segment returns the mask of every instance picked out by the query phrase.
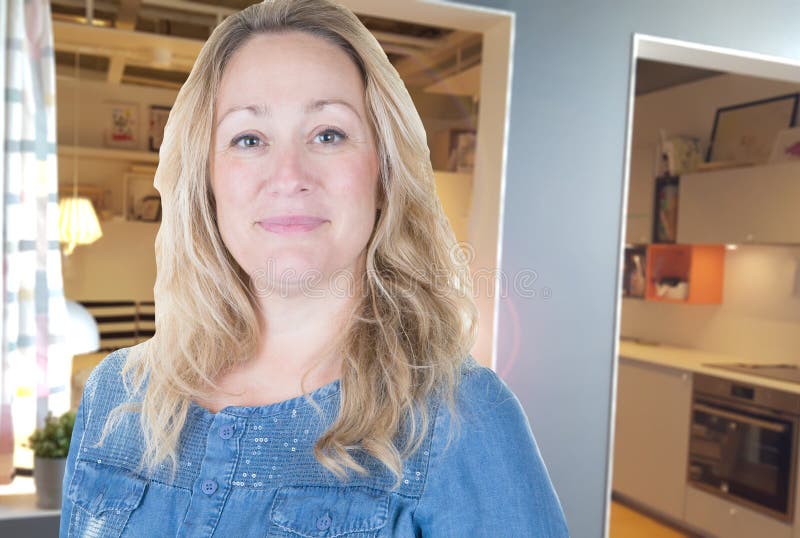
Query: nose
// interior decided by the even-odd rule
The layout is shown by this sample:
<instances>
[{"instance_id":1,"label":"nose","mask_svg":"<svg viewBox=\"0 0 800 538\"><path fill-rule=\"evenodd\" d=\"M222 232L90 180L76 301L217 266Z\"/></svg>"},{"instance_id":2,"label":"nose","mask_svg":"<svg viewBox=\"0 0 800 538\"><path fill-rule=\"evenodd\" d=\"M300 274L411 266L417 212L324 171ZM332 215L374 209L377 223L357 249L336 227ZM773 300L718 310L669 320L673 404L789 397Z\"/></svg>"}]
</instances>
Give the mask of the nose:
<instances>
[{"instance_id":1,"label":"nose","mask_svg":"<svg viewBox=\"0 0 800 538\"><path fill-rule=\"evenodd\" d=\"M265 187L271 197L290 196L306 194L311 191L313 180L307 161L303 156L302 149L289 144L276 146L270 158L267 173L267 179L265 183Z\"/></svg>"}]
</instances>

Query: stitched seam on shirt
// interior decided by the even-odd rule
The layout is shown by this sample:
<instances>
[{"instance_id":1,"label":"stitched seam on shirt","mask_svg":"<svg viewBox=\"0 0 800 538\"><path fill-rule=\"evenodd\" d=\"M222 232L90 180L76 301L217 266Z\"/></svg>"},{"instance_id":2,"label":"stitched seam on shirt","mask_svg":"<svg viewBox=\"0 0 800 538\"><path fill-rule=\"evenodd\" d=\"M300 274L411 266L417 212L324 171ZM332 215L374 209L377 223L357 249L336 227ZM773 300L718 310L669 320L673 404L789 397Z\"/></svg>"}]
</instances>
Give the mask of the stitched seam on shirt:
<instances>
[{"instance_id":1,"label":"stitched seam on shirt","mask_svg":"<svg viewBox=\"0 0 800 538\"><path fill-rule=\"evenodd\" d=\"M430 464L433 454L432 448L435 438L436 430L436 426L439 420L439 413L441 406L441 400L437 399L435 407L436 407L436 412L434 416L434 420L432 426L432 432L430 437L430 441L428 445L428 456L425 462L425 479L419 495L416 499L417 500L412 515L412 519L414 518L417 509L425 493L430 473Z\"/></svg>"}]
</instances>

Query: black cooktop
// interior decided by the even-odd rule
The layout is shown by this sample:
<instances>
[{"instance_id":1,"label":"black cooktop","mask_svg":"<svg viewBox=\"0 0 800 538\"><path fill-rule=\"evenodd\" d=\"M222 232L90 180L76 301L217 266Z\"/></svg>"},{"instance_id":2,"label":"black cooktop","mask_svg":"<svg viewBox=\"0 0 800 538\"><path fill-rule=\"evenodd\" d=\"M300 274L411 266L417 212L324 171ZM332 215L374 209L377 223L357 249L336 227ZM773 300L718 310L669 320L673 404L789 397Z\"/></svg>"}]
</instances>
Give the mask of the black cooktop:
<instances>
[{"instance_id":1,"label":"black cooktop","mask_svg":"<svg viewBox=\"0 0 800 538\"><path fill-rule=\"evenodd\" d=\"M795 364L781 363L764 363L760 364L748 363L718 363L716 364L705 364L705 366L724 369L752 375L794 383L800 383L800 366Z\"/></svg>"}]
</instances>

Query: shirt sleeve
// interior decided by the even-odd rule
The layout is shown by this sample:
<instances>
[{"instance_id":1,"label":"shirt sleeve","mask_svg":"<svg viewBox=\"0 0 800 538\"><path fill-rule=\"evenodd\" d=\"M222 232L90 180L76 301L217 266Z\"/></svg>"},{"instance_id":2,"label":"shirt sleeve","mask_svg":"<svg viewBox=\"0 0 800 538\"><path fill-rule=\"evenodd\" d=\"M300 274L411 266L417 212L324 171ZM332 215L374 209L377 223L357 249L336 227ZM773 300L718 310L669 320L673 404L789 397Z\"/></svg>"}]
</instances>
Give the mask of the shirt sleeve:
<instances>
[{"instance_id":1,"label":"shirt sleeve","mask_svg":"<svg viewBox=\"0 0 800 538\"><path fill-rule=\"evenodd\" d=\"M448 431L452 422L446 405L441 403L435 426L425 487L417 505L414 516L418 536L435 538L474 536L569 537L562 509L535 441L528 421L519 401L503 381L491 369L480 367L465 376L457 395L456 408L461 418L460 429L455 430L448 447Z\"/></svg>"}]
</instances>

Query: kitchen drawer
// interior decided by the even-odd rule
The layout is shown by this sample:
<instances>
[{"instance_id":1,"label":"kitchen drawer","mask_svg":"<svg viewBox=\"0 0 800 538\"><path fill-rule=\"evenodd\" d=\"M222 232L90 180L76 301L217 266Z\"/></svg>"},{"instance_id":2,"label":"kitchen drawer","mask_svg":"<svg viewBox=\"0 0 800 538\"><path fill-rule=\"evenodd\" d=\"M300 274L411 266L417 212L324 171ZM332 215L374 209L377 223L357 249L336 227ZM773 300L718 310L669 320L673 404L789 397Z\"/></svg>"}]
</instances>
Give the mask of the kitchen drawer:
<instances>
[{"instance_id":1,"label":"kitchen drawer","mask_svg":"<svg viewBox=\"0 0 800 538\"><path fill-rule=\"evenodd\" d=\"M688 485L686 491L685 521L692 526L719 538L748 538L759 537L782 538L793 538L793 529L791 525L780 521Z\"/></svg>"}]
</instances>

